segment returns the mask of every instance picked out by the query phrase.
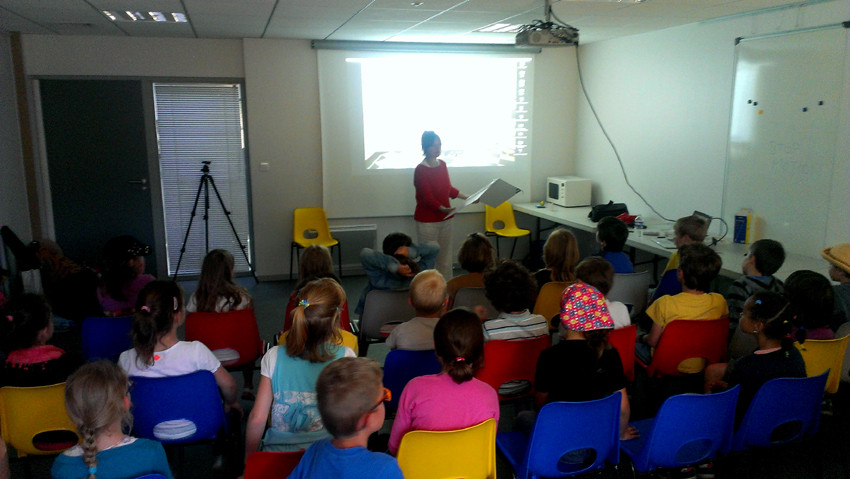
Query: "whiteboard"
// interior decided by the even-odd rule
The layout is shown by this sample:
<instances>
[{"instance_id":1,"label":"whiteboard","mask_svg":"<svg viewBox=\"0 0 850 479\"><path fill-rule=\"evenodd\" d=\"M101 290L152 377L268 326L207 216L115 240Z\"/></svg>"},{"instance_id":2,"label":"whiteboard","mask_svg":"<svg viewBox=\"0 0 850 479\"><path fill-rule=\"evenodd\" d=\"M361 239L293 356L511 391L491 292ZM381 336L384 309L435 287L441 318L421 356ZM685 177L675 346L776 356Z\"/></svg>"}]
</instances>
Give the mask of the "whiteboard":
<instances>
[{"instance_id":1,"label":"whiteboard","mask_svg":"<svg viewBox=\"0 0 850 479\"><path fill-rule=\"evenodd\" d=\"M846 221L846 214L830 213L830 201L833 185L847 183L832 181L836 172L842 171L840 163L849 160L836 154L840 125L841 96L844 82L846 29L838 27L742 40L736 46L736 66L723 202L723 217L732 226L735 213L741 208L751 208L757 219L751 231L753 239L771 238L782 242L787 252L817 257L824 246L829 221Z\"/></svg>"}]
</instances>

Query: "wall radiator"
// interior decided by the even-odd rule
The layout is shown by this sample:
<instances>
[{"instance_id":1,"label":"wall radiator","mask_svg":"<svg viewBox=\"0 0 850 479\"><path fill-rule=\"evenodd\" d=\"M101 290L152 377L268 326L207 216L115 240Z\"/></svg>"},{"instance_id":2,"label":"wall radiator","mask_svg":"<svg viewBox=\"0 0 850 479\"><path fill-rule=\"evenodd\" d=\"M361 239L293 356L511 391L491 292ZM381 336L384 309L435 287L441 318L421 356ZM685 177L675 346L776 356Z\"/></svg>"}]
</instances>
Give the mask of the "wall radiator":
<instances>
[{"instance_id":1,"label":"wall radiator","mask_svg":"<svg viewBox=\"0 0 850 479\"><path fill-rule=\"evenodd\" d=\"M331 236L340 242L342 253L342 261L343 275L349 275L362 274L363 270L360 260L360 253L363 248L377 249L377 224L364 224L362 225L346 225L330 226L330 230ZM334 266L336 266L337 261L337 252L332 251Z\"/></svg>"}]
</instances>

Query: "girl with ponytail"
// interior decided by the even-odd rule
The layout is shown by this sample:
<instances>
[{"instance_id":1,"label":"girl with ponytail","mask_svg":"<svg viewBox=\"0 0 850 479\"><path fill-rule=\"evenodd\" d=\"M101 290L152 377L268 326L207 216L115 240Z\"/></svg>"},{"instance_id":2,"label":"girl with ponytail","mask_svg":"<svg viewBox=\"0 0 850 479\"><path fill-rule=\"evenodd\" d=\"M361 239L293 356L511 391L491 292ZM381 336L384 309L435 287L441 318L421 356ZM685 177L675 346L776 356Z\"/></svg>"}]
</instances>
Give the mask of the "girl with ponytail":
<instances>
[{"instance_id":1,"label":"girl with ponytail","mask_svg":"<svg viewBox=\"0 0 850 479\"><path fill-rule=\"evenodd\" d=\"M751 296L745 303L739 326L742 332L756 336L759 348L751 354L742 357L727 364L713 364L706 368L706 392L719 390L741 384L736 414L736 425L740 423L750 403L761 385L771 379L782 377L806 377L805 364L799 352L793 345L792 333L795 327L796 318L791 305L785 297L776 293L765 291L760 291Z\"/></svg>"},{"instance_id":2,"label":"girl with ponytail","mask_svg":"<svg viewBox=\"0 0 850 479\"><path fill-rule=\"evenodd\" d=\"M316 441L331 437L324 427L317 407L315 384L321 370L330 362L345 356L350 357L356 356L351 348L341 345L339 324L341 308L346 299L342 287L333 279L323 278L309 282L299 291L291 329L286 336L285 345L271 347L261 361L261 376L256 398L246 426L246 457L259 450L270 451L290 451L304 449ZM271 427L263 434L264 429L271 413Z\"/></svg>"},{"instance_id":3,"label":"girl with ponytail","mask_svg":"<svg viewBox=\"0 0 850 479\"><path fill-rule=\"evenodd\" d=\"M406 385L401 395L397 414L393 424L389 441L389 452L395 456L404 433L413 430L454 430L476 425L490 418L499 419L499 404L496 392L492 387L474 377L483 362L484 338L480 318L467 308L456 308L443 315L437 323L434 332L435 352L442 366L442 373L422 376L413 379Z\"/></svg>"},{"instance_id":4,"label":"girl with ponytail","mask_svg":"<svg viewBox=\"0 0 850 479\"><path fill-rule=\"evenodd\" d=\"M67 450L55 459L51 473L54 479L104 478L135 477L156 473L172 477L163 447L159 442L127 436L132 424L128 376L116 365L107 360L84 365L67 379L65 395L65 405L70 418L75 424L82 439L81 443Z\"/></svg>"},{"instance_id":5,"label":"girl with ponytail","mask_svg":"<svg viewBox=\"0 0 850 479\"><path fill-rule=\"evenodd\" d=\"M212 371L225 403L225 411L236 410L241 414L241 407L236 398L236 384L233 378L208 348L199 341L178 341L177 330L185 321L184 295L181 287L173 281L156 280L147 284L139 293L131 334L134 348L126 351L120 355L118 363L129 376L162 377L182 375L204 370Z\"/></svg>"}]
</instances>

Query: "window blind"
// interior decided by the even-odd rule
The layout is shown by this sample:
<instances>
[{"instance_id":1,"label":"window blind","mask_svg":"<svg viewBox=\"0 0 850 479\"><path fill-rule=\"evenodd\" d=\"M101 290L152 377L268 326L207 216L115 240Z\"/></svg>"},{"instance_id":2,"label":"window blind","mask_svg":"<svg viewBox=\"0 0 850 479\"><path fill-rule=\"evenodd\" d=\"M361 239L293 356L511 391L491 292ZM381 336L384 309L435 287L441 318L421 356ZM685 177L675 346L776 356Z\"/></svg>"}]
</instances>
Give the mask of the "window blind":
<instances>
[{"instance_id":1,"label":"window blind","mask_svg":"<svg viewBox=\"0 0 850 479\"><path fill-rule=\"evenodd\" d=\"M179 267L179 274L199 274L208 241L209 249L226 249L234 255L236 272L249 272L249 267L237 241L237 236L244 246L250 261L250 219L241 88L240 84L153 83L159 159L168 260L169 276L175 273L185 237L186 249ZM210 161L209 172L213 181L201 189L204 161ZM208 239L205 233L205 199L208 192L209 198L208 221ZM197 206L188 236L186 236L197 197ZM223 208L228 212L236 232L235 236Z\"/></svg>"}]
</instances>

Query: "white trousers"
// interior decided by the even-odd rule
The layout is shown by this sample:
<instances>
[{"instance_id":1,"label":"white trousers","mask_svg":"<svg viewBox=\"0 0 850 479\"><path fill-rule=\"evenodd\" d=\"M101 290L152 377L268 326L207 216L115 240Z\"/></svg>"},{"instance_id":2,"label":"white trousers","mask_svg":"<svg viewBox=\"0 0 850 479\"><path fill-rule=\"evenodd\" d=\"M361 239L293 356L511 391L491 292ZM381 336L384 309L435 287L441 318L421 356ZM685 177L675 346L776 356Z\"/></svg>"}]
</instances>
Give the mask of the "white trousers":
<instances>
[{"instance_id":1,"label":"white trousers","mask_svg":"<svg viewBox=\"0 0 850 479\"><path fill-rule=\"evenodd\" d=\"M438 243L440 248L436 261L436 268L444 277L447 280L452 278L452 269L453 257L455 253L452 247L452 218L444 221L428 223L416 221L417 234L419 243L434 242Z\"/></svg>"}]
</instances>

